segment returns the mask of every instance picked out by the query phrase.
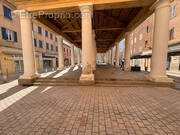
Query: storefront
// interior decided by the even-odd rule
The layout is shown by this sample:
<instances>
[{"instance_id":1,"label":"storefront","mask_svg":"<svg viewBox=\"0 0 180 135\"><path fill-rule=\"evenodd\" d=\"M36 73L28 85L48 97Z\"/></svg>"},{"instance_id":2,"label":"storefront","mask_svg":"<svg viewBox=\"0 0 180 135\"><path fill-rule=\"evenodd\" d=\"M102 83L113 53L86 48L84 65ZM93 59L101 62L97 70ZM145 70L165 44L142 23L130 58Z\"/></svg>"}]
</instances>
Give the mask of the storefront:
<instances>
[{"instance_id":1,"label":"storefront","mask_svg":"<svg viewBox=\"0 0 180 135\"><path fill-rule=\"evenodd\" d=\"M44 70L51 70L56 68L57 66L56 65L57 61L56 63L56 59L55 55L46 54L42 54L43 62L43 66Z\"/></svg>"},{"instance_id":2,"label":"storefront","mask_svg":"<svg viewBox=\"0 0 180 135\"><path fill-rule=\"evenodd\" d=\"M1 73L6 74L18 73L23 72L23 58L21 54L14 54L7 52L3 52L5 53L1 53L0 56L1 57L0 60L0 67Z\"/></svg>"}]
</instances>

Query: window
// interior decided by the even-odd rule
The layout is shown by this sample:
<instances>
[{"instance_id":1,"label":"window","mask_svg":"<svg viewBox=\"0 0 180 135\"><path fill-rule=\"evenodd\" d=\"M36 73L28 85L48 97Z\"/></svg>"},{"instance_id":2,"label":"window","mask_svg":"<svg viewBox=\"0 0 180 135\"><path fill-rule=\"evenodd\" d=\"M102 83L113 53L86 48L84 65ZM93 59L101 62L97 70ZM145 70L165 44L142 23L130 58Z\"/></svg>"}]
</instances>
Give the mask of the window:
<instances>
[{"instance_id":1,"label":"window","mask_svg":"<svg viewBox=\"0 0 180 135\"><path fill-rule=\"evenodd\" d=\"M150 31L150 27L149 24L146 28L147 33L151 32Z\"/></svg>"},{"instance_id":2,"label":"window","mask_svg":"<svg viewBox=\"0 0 180 135\"><path fill-rule=\"evenodd\" d=\"M51 44L51 50L53 50L53 44Z\"/></svg>"},{"instance_id":3,"label":"window","mask_svg":"<svg viewBox=\"0 0 180 135\"><path fill-rule=\"evenodd\" d=\"M6 39L10 41L12 41L12 31L11 31L7 29L6 30Z\"/></svg>"},{"instance_id":4,"label":"window","mask_svg":"<svg viewBox=\"0 0 180 135\"><path fill-rule=\"evenodd\" d=\"M37 39L34 39L34 46L37 47Z\"/></svg>"},{"instance_id":5,"label":"window","mask_svg":"<svg viewBox=\"0 0 180 135\"><path fill-rule=\"evenodd\" d=\"M172 28L169 32L169 40L173 40L174 38L174 28Z\"/></svg>"},{"instance_id":6,"label":"window","mask_svg":"<svg viewBox=\"0 0 180 135\"><path fill-rule=\"evenodd\" d=\"M57 37L55 37L55 41L57 42Z\"/></svg>"},{"instance_id":7,"label":"window","mask_svg":"<svg viewBox=\"0 0 180 135\"><path fill-rule=\"evenodd\" d=\"M11 13L11 9L3 5L4 16L9 19L12 19Z\"/></svg>"},{"instance_id":8,"label":"window","mask_svg":"<svg viewBox=\"0 0 180 135\"><path fill-rule=\"evenodd\" d=\"M45 36L48 37L48 32L49 31L45 30Z\"/></svg>"},{"instance_id":9,"label":"window","mask_svg":"<svg viewBox=\"0 0 180 135\"><path fill-rule=\"evenodd\" d=\"M42 34L42 29L39 25L38 27L38 33L41 34Z\"/></svg>"},{"instance_id":10,"label":"window","mask_svg":"<svg viewBox=\"0 0 180 135\"><path fill-rule=\"evenodd\" d=\"M139 39L140 40L144 39L143 38L143 34L141 32Z\"/></svg>"},{"instance_id":11,"label":"window","mask_svg":"<svg viewBox=\"0 0 180 135\"><path fill-rule=\"evenodd\" d=\"M172 5L174 6L171 6L170 17L171 19L175 17L176 15L176 5Z\"/></svg>"},{"instance_id":12,"label":"window","mask_svg":"<svg viewBox=\"0 0 180 135\"><path fill-rule=\"evenodd\" d=\"M18 42L17 32L9 30L3 27L1 27L2 39L10 41Z\"/></svg>"},{"instance_id":13,"label":"window","mask_svg":"<svg viewBox=\"0 0 180 135\"><path fill-rule=\"evenodd\" d=\"M42 48L43 48L43 45L41 40L39 40L39 47Z\"/></svg>"},{"instance_id":14,"label":"window","mask_svg":"<svg viewBox=\"0 0 180 135\"><path fill-rule=\"evenodd\" d=\"M50 33L50 38L53 39L53 35L54 34Z\"/></svg>"},{"instance_id":15,"label":"window","mask_svg":"<svg viewBox=\"0 0 180 135\"><path fill-rule=\"evenodd\" d=\"M56 52L58 52L58 46L56 46Z\"/></svg>"},{"instance_id":16,"label":"window","mask_svg":"<svg viewBox=\"0 0 180 135\"><path fill-rule=\"evenodd\" d=\"M46 43L46 49L49 50L49 43Z\"/></svg>"},{"instance_id":17,"label":"window","mask_svg":"<svg viewBox=\"0 0 180 135\"><path fill-rule=\"evenodd\" d=\"M146 40L145 43L145 48L148 48L148 40Z\"/></svg>"}]
</instances>

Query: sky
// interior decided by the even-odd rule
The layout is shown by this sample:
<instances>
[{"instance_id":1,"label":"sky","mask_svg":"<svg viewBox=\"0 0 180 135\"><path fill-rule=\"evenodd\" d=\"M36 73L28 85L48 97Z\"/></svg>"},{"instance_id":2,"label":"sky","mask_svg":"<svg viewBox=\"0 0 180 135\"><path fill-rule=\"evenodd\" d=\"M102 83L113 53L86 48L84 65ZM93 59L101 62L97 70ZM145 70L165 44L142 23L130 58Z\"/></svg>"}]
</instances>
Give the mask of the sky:
<instances>
[{"instance_id":1,"label":"sky","mask_svg":"<svg viewBox=\"0 0 180 135\"><path fill-rule=\"evenodd\" d=\"M120 48L120 52L121 51L123 50L123 46L124 40L125 39L121 40L119 48Z\"/></svg>"},{"instance_id":2,"label":"sky","mask_svg":"<svg viewBox=\"0 0 180 135\"><path fill-rule=\"evenodd\" d=\"M63 43L67 45L71 46L71 44L64 40L63 39Z\"/></svg>"}]
</instances>

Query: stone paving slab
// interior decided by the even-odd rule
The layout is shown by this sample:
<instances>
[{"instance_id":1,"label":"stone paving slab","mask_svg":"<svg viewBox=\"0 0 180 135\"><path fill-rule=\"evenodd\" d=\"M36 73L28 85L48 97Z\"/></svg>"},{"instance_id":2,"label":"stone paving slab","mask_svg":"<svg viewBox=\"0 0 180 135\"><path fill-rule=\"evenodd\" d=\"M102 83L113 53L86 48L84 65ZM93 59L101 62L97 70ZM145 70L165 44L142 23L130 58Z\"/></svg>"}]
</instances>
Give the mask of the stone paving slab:
<instances>
[{"instance_id":1,"label":"stone paving slab","mask_svg":"<svg viewBox=\"0 0 180 135\"><path fill-rule=\"evenodd\" d=\"M102 79L113 79L122 80L120 79L127 80L146 80L145 75L149 74L146 72L140 71L142 72L125 72L120 69L121 68L117 69L114 67L110 65L99 65L98 67L97 65L97 70L95 72L95 78L99 80Z\"/></svg>"},{"instance_id":2,"label":"stone paving slab","mask_svg":"<svg viewBox=\"0 0 180 135\"><path fill-rule=\"evenodd\" d=\"M95 74L95 79L98 80L111 79L115 79L122 80L120 79L127 80L146 80L145 75L149 74L146 72L125 72L120 69L121 68L117 69L116 68L110 65L97 65L97 68L94 74ZM81 67L75 66L73 69L73 67L65 69L67 70L67 72L62 71L58 71L53 74L45 77L48 78L62 78L79 79L81 75L82 69Z\"/></svg>"},{"instance_id":3,"label":"stone paving slab","mask_svg":"<svg viewBox=\"0 0 180 135\"><path fill-rule=\"evenodd\" d=\"M17 86L7 91L7 93L0 94L0 108L5 108L0 110L0 135L180 135L180 92L170 88L134 87L90 87L81 86L73 87L34 87L36 86L28 87L24 87Z\"/></svg>"}]
</instances>

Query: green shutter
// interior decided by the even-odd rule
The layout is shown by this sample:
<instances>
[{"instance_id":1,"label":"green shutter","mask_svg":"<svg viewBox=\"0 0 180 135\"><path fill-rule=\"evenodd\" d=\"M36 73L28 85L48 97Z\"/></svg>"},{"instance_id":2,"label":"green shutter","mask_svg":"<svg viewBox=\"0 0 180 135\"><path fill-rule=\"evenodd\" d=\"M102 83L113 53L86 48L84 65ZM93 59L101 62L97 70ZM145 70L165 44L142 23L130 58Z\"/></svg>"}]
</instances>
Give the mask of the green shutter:
<instances>
[{"instance_id":1,"label":"green shutter","mask_svg":"<svg viewBox=\"0 0 180 135\"><path fill-rule=\"evenodd\" d=\"M2 27L1 26L2 38L2 39L7 40L6 33L6 28Z\"/></svg>"},{"instance_id":2,"label":"green shutter","mask_svg":"<svg viewBox=\"0 0 180 135\"><path fill-rule=\"evenodd\" d=\"M14 42L18 42L17 36L17 32L14 31Z\"/></svg>"}]
</instances>

